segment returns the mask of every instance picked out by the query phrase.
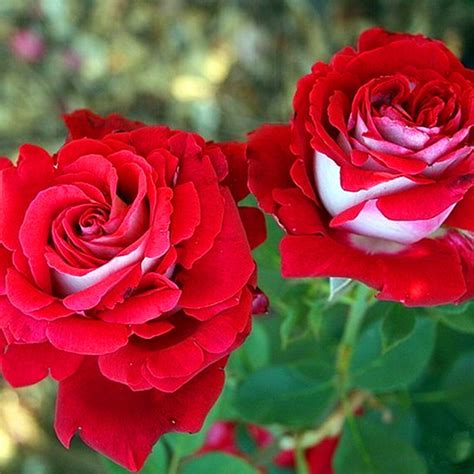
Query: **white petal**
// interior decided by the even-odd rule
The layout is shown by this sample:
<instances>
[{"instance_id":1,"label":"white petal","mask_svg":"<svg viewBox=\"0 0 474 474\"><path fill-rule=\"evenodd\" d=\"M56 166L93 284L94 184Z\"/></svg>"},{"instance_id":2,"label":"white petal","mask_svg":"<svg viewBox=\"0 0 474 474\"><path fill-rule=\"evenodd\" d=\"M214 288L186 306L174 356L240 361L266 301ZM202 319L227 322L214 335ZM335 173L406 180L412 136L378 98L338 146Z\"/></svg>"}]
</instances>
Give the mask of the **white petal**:
<instances>
[{"instance_id":1,"label":"white petal","mask_svg":"<svg viewBox=\"0 0 474 474\"><path fill-rule=\"evenodd\" d=\"M126 255L119 256L114 258L105 264L82 276L78 276L69 274L61 273L54 269L52 270L55 276L55 281L61 294L66 295L72 294L78 292L98 283L114 273L141 260L143 258L146 241L142 241L141 245Z\"/></svg>"},{"instance_id":2,"label":"white petal","mask_svg":"<svg viewBox=\"0 0 474 474\"><path fill-rule=\"evenodd\" d=\"M400 221L391 220L384 216L377 207L376 200L371 200L366 202L363 209L355 219L344 224L341 227L354 233L366 236L373 237L403 244L410 244L418 241L435 232L449 215L455 205L451 206L439 215L433 218L424 220Z\"/></svg>"},{"instance_id":3,"label":"white petal","mask_svg":"<svg viewBox=\"0 0 474 474\"><path fill-rule=\"evenodd\" d=\"M334 216L358 204L367 200L383 196L414 187L416 184L410 178L401 177L373 186L371 189L352 192L344 190L341 185L340 168L333 160L323 153L315 152L315 180L320 197L327 211Z\"/></svg>"}]
</instances>

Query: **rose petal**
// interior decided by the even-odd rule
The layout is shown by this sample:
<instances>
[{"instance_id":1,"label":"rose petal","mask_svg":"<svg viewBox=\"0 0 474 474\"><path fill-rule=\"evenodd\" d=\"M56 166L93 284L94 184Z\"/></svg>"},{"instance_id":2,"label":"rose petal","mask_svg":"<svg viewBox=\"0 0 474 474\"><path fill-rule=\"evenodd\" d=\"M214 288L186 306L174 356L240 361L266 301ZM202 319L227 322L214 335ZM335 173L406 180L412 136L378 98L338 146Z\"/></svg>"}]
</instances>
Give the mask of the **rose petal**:
<instances>
[{"instance_id":1,"label":"rose petal","mask_svg":"<svg viewBox=\"0 0 474 474\"><path fill-rule=\"evenodd\" d=\"M70 315L73 311L63 306L60 300L40 290L23 275L13 268L10 268L7 273L6 282L6 292L9 299L14 306L23 312L29 314L35 313L38 319L56 319ZM48 309L45 313L39 311L44 309Z\"/></svg>"},{"instance_id":2,"label":"rose petal","mask_svg":"<svg viewBox=\"0 0 474 474\"><path fill-rule=\"evenodd\" d=\"M267 236L266 231L265 217L259 209L252 207L239 207L239 212L249 243L251 249L255 249L265 241Z\"/></svg>"},{"instance_id":3,"label":"rose petal","mask_svg":"<svg viewBox=\"0 0 474 474\"><path fill-rule=\"evenodd\" d=\"M183 293L179 304L185 308L195 308L209 306L225 300L233 295L246 284L254 270L255 266L251 256L248 242L233 199L229 191L224 188L223 193L225 205L224 219L221 232L217 237L212 248L206 255L196 262L189 271L183 271L177 275Z\"/></svg>"},{"instance_id":4,"label":"rose petal","mask_svg":"<svg viewBox=\"0 0 474 474\"><path fill-rule=\"evenodd\" d=\"M131 121L117 114L111 114L104 118L86 109L80 109L68 114L64 114L63 119L69 131L69 140L82 138L85 137L99 139L111 132L116 131L126 131L136 129L144 125L141 122Z\"/></svg>"},{"instance_id":5,"label":"rose petal","mask_svg":"<svg viewBox=\"0 0 474 474\"><path fill-rule=\"evenodd\" d=\"M145 290L128 298L122 303L116 306L111 310L102 311L99 315L101 320L114 323L127 324L141 324L156 318L165 312L172 310L176 306L181 294L181 292L175 284L161 275L148 273L142 280L141 284Z\"/></svg>"},{"instance_id":6,"label":"rose petal","mask_svg":"<svg viewBox=\"0 0 474 474\"><path fill-rule=\"evenodd\" d=\"M434 217L427 219L399 220L393 220L386 217L378 208L379 200L371 200L361 203L335 216L330 223L330 227L343 228L353 233L406 244L414 243L422 239L438 229L445 220L452 210L453 206L449 207Z\"/></svg>"},{"instance_id":7,"label":"rose petal","mask_svg":"<svg viewBox=\"0 0 474 474\"><path fill-rule=\"evenodd\" d=\"M40 344L12 344L8 346L3 357L2 365L4 378L14 387L19 387L33 384L38 382L46 377L50 374L55 380L60 381L65 379L75 373L82 361L82 356L58 350L48 343Z\"/></svg>"},{"instance_id":8,"label":"rose petal","mask_svg":"<svg viewBox=\"0 0 474 474\"><path fill-rule=\"evenodd\" d=\"M196 377L177 392L170 394L164 394L156 390L133 392L126 386L109 381L102 376L93 362L85 363L77 373L60 384L57 403L55 429L59 438L64 445L68 447L75 432L79 430L80 435L86 444L132 471L138 471L151 451L152 447L163 433L170 431L195 432L200 429L205 417L221 392L224 380L223 361L217 363Z\"/></svg>"},{"instance_id":9,"label":"rose petal","mask_svg":"<svg viewBox=\"0 0 474 474\"><path fill-rule=\"evenodd\" d=\"M129 331L128 327L123 325L108 323L102 321L89 319L78 316L56 321L49 324L46 333L49 340L56 348L70 352L87 355L99 355L113 352L126 345L128 341Z\"/></svg>"},{"instance_id":10,"label":"rose petal","mask_svg":"<svg viewBox=\"0 0 474 474\"><path fill-rule=\"evenodd\" d=\"M399 301L408 306L430 306L455 302L460 300L466 292L466 286L458 254L447 244L439 240L425 239L408 247L405 251L389 254L368 255L364 252L351 247L347 244L338 242L327 236L287 236L282 240L281 247L283 277L310 277L333 276L357 279L380 291L378 298L393 301ZM445 275L450 275L448 281Z\"/></svg>"},{"instance_id":11,"label":"rose petal","mask_svg":"<svg viewBox=\"0 0 474 474\"><path fill-rule=\"evenodd\" d=\"M347 191L341 187L341 168L332 159L325 155L317 152L315 155L315 178L318 192L327 211L334 216L367 200L372 199L399 191L405 190L416 186L417 182L407 177L395 177L394 179L377 184L366 190L363 189L357 192Z\"/></svg>"},{"instance_id":12,"label":"rose petal","mask_svg":"<svg viewBox=\"0 0 474 474\"><path fill-rule=\"evenodd\" d=\"M273 189L291 187L292 183L288 170L296 157L289 152L290 140L290 128L287 126L279 126L265 125L249 135L248 153L249 167L249 187L251 191L256 197L261 208L268 212L274 212L276 208L272 195ZM274 160L277 158L279 162L279 166L274 166Z\"/></svg>"},{"instance_id":13,"label":"rose petal","mask_svg":"<svg viewBox=\"0 0 474 474\"><path fill-rule=\"evenodd\" d=\"M191 182L186 182L175 187L173 191L173 198L172 202L173 210L171 226L171 241L176 244L191 237L201 221L201 210L199 196L193 183Z\"/></svg>"},{"instance_id":14,"label":"rose petal","mask_svg":"<svg viewBox=\"0 0 474 474\"><path fill-rule=\"evenodd\" d=\"M46 333L47 321L38 321L24 314L12 305L6 297L2 296L0 299L0 328L8 331L11 338L16 342L34 343L43 342L46 340Z\"/></svg>"}]
</instances>

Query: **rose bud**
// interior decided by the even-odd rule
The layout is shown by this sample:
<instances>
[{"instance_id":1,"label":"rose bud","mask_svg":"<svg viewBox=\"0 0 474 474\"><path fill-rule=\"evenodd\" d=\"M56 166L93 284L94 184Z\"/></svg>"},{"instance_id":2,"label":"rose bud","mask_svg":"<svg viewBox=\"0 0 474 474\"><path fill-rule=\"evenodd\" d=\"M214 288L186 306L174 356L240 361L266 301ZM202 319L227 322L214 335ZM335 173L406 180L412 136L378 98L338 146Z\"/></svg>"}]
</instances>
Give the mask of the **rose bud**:
<instances>
[{"instance_id":1,"label":"rose bud","mask_svg":"<svg viewBox=\"0 0 474 474\"><path fill-rule=\"evenodd\" d=\"M42 35L30 29L23 29L15 32L10 39L10 48L15 57L27 63L35 63L40 61L44 55L46 50L44 41Z\"/></svg>"},{"instance_id":2,"label":"rose bud","mask_svg":"<svg viewBox=\"0 0 474 474\"><path fill-rule=\"evenodd\" d=\"M317 62L310 73L299 81L294 101L294 117L290 126L263 126L249 137L250 185L262 208L275 216L287 233L281 243L282 271L285 277L345 277L359 280L376 289L380 299L398 301L410 306L427 306L465 301L474 296L474 172L472 127L474 122L473 71L466 68L441 42L418 35L391 33L375 28L361 34L357 50L348 46L335 55L329 64Z\"/></svg>"},{"instance_id":3,"label":"rose bud","mask_svg":"<svg viewBox=\"0 0 474 474\"><path fill-rule=\"evenodd\" d=\"M227 356L243 343L250 330L253 292L256 287L255 267L249 242L262 242L265 236L264 221L258 210L243 209L242 218L236 203L247 195L245 144L205 142L200 136L159 126L145 126L114 115L104 119L84 110L65 117L71 137L54 157L35 145L23 145L17 165L8 164L1 171L0 246L1 292L0 343L4 348L1 365L5 379L15 387L36 383L50 374L59 384L55 424L56 434L66 447L77 432L86 444L134 472L140 469L158 438L167 431L197 432L222 389Z\"/></svg>"}]
</instances>

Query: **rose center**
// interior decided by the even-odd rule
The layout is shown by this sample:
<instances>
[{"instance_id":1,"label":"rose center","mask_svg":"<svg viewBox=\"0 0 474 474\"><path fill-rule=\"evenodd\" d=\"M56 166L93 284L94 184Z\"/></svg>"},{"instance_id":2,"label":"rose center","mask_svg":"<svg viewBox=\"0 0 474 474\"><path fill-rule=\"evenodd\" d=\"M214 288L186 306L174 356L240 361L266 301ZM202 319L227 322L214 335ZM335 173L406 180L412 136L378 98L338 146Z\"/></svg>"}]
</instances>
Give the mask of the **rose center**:
<instances>
[{"instance_id":1,"label":"rose center","mask_svg":"<svg viewBox=\"0 0 474 474\"><path fill-rule=\"evenodd\" d=\"M90 208L80 216L78 223L76 227L79 235L86 236L98 236L104 234L104 229L103 225L107 222L109 215L108 209L100 208Z\"/></svg>"},{"instance_id":2,"label":"rose center","mask_svg":"<svg viewBox=\"0 0 474 474\"><path fill-rule=\"evenodd\" d=\"M405 126L432 129L436 127L444 127L460 116L459 93L453 85L439 80L430 81L423 84L413 83L407 77L396 77L387 79L381 83L371 86L369 94L370 112L373 117L386 117L392 120L403 122ZM455 126L460 126L458 119Z\"/></svg>"}]
</instances>

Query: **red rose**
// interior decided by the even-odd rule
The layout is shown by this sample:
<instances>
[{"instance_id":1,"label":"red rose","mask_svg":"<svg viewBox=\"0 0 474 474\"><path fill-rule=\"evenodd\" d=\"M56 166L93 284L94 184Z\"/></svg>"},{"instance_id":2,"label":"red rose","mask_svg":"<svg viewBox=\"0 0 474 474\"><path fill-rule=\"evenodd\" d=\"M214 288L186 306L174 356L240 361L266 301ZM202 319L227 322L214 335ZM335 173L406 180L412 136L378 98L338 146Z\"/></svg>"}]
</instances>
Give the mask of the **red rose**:
<instances>
[{"instance_id":1,"label":"red rose","mask_svg":"<svg viewBox=\"0 0 474 474\"><path fill-rule=\"evenodd\" d=\"M256 268L249 249L264 240L263 218L253 209L238 209L235 203L247 195L245 145L236 143L206 143L200 136L159 126L149 127L114 116L104 120L84 110L66 117L72 139L53 157L37 146L23 145L17 166L2 162L0 232L1 307L0 324L5 336L5 351L1 360L4 377L15 387L35 383L50 374L59 384L55 427L58 437L67 447L76 431L88 445L132 470L139 470L160 435L169 431L195 432L201 428L204 418L222 390L227 355L242 343L249 331ZM253 231L248 237L244 225Z\"/></svg>"},{"instance_id":2,"label":"red rose","mask_svg":"<svg viewBox=\"0 0 474 474\"><path fill-rule=\"evenodd\" d=\"M323 439L315 445L306 449L304 454L308 468L309 474L335 474L332 465L333 458L339 442L339 436L327 437ZM295 452L291 450L283 451L275 458L275 464L281 467L288 468L295 468L296 464Z\"/></svg>"},{"instance_id":3,"label":"red rose","mask_svg":"<svg viewBox=\"0 0 474 474\"><path fill-rule=\"evenodd\" d=\"M238 425L234 422L230 421L218 421L212 425L207 434L204 446L200 450L198 454L202 454L214 451L220 451L246 459L251 459L238 447L237 434ZM323 439L315 445L310 447L305 450L305 456L309 474L333 474L332 461L335 452L339 441L339 436L327 437ZM257 425L249 424L245 426L248 436L255 442L256 448L262 450L268 448L274 441L273 435L266 429ZM280 451L273 459L273 464L283 468L294 469L296 466L295 451L291 450ZM266 471L261 465L259 468L260 472L265 473Z\"/></svg>"},{"instance_id":4,"label":"red rose","mask_svg":"<svg viewBox=\"0 0 474 474\"><path fill-rule=\"evenodd\" d=\"M249 144L250 186L263 209L275 215L288 234L281 243L283 275L287 277L332 276L358 279L379 290L379 299L399 301L411 306L456 303L474 297L474 161L472 157L474 114L473 71L466 69L442 43L417 35L394 34L373 28L360 36L358 49L346 48L336 54L329 65L317 62L310 73L299 81L294 101L295 114L291 126L264 126L251 135Z\"/></svg>"}]
</instances>

